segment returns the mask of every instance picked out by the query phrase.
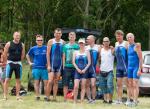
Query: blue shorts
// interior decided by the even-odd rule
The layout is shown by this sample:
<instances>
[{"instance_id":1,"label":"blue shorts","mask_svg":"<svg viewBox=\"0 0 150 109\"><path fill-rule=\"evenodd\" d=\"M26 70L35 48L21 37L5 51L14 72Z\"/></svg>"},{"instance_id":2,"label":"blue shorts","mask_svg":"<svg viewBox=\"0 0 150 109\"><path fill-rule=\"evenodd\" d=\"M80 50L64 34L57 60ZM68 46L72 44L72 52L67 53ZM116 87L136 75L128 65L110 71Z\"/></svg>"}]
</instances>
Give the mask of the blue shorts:
<instances>
[{"instance_id":1,"label":"blue shorts","mask_svg":"<svg viewBox=\"0 0 150 109\"><path fill-rule=\"evenodd\" d=\"M35 81L36 80L48 80L48 73L47 69L32 69L32 75Z\"/></svg>"},{"instance_id":2,"label":"blue shorts","mask_svg":"<svg viewBox=\"0 0 150 109\"><path fill-rule=\"evenodd\" d=\"M91 65L88 69L87 74L87 78L96 78L96 69L92 66Z\"/></svg>"},{"instance_id":3,"label":"blue shorts","mask_svg":"<svg viewBox=\"0 0 150 109\"><path fill-rule=\"evenodd\" d=\"M13 70L15 74L15 76L16 79L21 79L22 75L22 65L19 64L9 63L6 65L6 78L11 78L12 76Z\"/></svg>"},{"instance_id":4,"label":"blue shorts","mask_svg":"<svg viewBox=\"0 0 150 109\"><path fill-rule=\"evenodd\" d=\"M102 93L105 94L113 94L114 88L113 80L114 76L112 71L107 73L109 74L106 76L102 76L102 75L100 72L99 79L99 86L101 90Z\"/></svg>"},{"instance_id":5,"label":"blue shorts","mask_svg":"<svg viewBox=\"0 0 150 109\"><path fill-rule=\"evenodd\" d=\"M87 79L88 78L87 73L87 71L83 74L78 73L78 71L76 69L75 72L74 79Z\"/></svg>"},{"instance_id":6,"label":"blue shorts","mask_svg":"<svg viewBox=\"0 0 150 109\"><path fill-rule=\"evenodd\" d=\"M127 71L124 70L116 69L116 77L119 78L127 77Z\"/></svg>"},{"instance_id":7,"label":"blue shorts","mask_svg":"<svg viewBox=\"0 0 150 109\"><path fill-rule=\"evenodd\" d=\"M132 68L134 67L129 67L128 70L128 78L133 79L139 79L139 76L137 75L139 68L140 67L136 67Z\"/></svg>"},{"instance_id":8,"label":"blue shorts","mask_svg":"<svg viewBox=\"0 0 150 109\"><path fill-rule=\"evenodd\" d=\"M60 66L54 66L56 67L52 66L51 68L51 72L57 73L61 73L62 69L62 68L61 64Z\"/></svg>"}]
</instances>

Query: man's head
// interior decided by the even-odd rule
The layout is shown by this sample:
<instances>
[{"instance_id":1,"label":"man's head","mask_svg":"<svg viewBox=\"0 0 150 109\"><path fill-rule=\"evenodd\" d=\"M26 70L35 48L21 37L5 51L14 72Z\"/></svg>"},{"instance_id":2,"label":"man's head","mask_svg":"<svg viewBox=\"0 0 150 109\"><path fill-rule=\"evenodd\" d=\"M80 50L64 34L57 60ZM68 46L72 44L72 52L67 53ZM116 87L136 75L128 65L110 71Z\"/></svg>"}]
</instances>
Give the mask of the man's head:
<instances>
[{"instance_id":1,"label":"man's head","mask_svg":"<svg viewBox=\"0 0 150 109\"><path fill-rule=\"evenodd\" d=\"M38 46L42 46L43 44L43 36L41 35L36 35L36 42Z\"/></svg>"},{"instance_id":2,"label":"man's head","mask_svg":"<svg viewBox=\"0 0 150 109\"><path fill-rule=\"evenodd\" d=\"M116 39L118 42L122 42L123 40L124 32L121 30L116 30L115 34L116 38Z\"/></svg>"},{"instance_id":3,"label":"man's head","mask_svg":"<svg viewBox=\"0 0 150 109\"><path fill-rule=\"evenodd\" d=\"M134 39L135 37L133 33L129 33L126 35L126 39L127 39L129 43L134 43Z\"/></svg>"},{"instance_id":4,"label":"man's head","mask_svg":"<svg viewBox=\"0 0 150 109\"><path fill-rule=\"evenodd\" d=\"M61 39L62 34L62 30L60 28L56 28L54 31L54 36L57 40Z\"/></svg>"},{"instance_id":5,"label":"man's head","mask_svg":"<svg viewBox=\"0 0 150 109\"><path fill-rule=\"evenodd\" d=\"M95 43L95 36L94 35L90 35L86 38L88 39L86 40L89 45L90 45Z\"/></svg>"},{"instance_id":6,"label":"man's head","mask_svg":"<svg viewBox=\"0 0 150 109\"><path fill-rule=\"evenodd\" d=\"M69 35L69 42L75 42L76 37L76 33L74 32L70 32Z\"/></svg>"},{"instance_id":7,"label":"man's head","mask_svg":"<svg viewBox=\"0 0 150 109\"><path fill-rule=\"evenodd\" d=\"M103 43L104 47L109 47L110 41L108 37L104 37L103 39Z\"/></svg>"},{"instance_id":8,"label":"man's head","mask_svg":"<svg viewBox=\"0 0 150 109\"><path fill-rule=\"evenodd\" d=\"M21 37L21 33L19 31L15 31L17 32L14 32L13 37L15 42L19 42Z\"/></svg>"}]
</instances>

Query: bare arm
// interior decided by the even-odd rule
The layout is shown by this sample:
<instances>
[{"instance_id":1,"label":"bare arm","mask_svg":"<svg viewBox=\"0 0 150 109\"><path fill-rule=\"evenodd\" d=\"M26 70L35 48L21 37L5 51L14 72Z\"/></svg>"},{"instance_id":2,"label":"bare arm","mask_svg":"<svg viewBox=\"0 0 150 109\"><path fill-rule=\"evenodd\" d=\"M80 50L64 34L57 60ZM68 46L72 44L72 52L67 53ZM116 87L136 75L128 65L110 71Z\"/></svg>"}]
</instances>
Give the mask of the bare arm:
<instances>
[{"instance_id":1,"label":"bare arm","mask_svg":"<svg viewBox=\"0 0 150 109\"><path fill-rule=\"evenodd\" d=\"M4 63L8 63L7 62L8 51L10 46L10 42L6 43L6 44L4 48L3 59L4 57Z\"/></svg>"},{"instance_id":2,"label":"bare arm","mask_svg":"<svg viewBox=\"0 0 150 109\"><path fill-rule=\"evenodd\" d=\"M21 60L23 60L25 56L25 47L23 43L22 44L22 49Z\"/></svg>"},{"instance_id":3,"label":"bare arm","mask_svg":"<svg viewBox=\"0 0 150 109\"><path fill-rule=\"evenodd\" d=\"M27 53L26 56L27 60L30 66L31 65L34 63L32 63L29 55Z\"/></svg>"},{"instance_id":4,"label":"bare arm","mask_svg":"<svg viewBox=\"0 0 150 109\"><path fill-rule=\"evenodd\" d=\"M47 59L47 68L50 72L51 67L50 69L51 62L50 64L50 53L52 44L52 40L49 40L47 46L47 51L46 55Z\"/></svg>"},{"instance_id":5,"label":"bare arm","mask_svg":"<svg viewBox=\"0 0 150 109\"><path fill-rule=\"evenodd\" d=\"M140 62L139 70L143 69L142 68L143 62L142 57L141 44L140 43L136 43L136 48L135 49L139 58L139 64Z\"/></svg>"}]
</instances>

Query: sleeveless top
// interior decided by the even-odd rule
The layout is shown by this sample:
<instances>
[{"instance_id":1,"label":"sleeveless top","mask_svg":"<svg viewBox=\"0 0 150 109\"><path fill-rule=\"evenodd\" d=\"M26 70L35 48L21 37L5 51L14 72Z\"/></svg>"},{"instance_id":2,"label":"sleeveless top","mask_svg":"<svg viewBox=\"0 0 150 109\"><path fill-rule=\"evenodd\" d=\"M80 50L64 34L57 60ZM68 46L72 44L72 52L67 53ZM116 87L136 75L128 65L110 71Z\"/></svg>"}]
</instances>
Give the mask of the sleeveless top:
<instances>
[{"instance_id":1,"label":"sleeveless top","mask_svg":"<svg viewBox=\"0 0 150 109\"><path fill-rule=\"evenodd\" d=\"M101 71L103 71L108 72L113 70L114 61L114 57L111 51L111 49L106 50L103 48L102 47L100 55L101 57L101 63L100 67Z\"/></svg>"},{"instance_id":2,"label":"sleeveless top","mask_svg":"<svg viewBox=\"0 0 150 109\"><path fill-rule=\"evenodd\" d=\"M17 44L12 41L10 43L10 48L9 46L8 52L9 56L8 54L8 60L11 61L18 62L16 61L21 61L22 50L23 48L22 47L22 43L20 42Z\"/></svg>"},{"instance_id":3,"label":"sleeveless top","mask_svg":"<svg viewBox=\"0 0 150 109\"><path fill-rule=\"evenodd\" d=\"M76 64L80 70L83 70L86 66L88 63L87 52L81 53L78 51L74 51L76 52L75 61Z\"/></svg>"},{"instance_id":4,"label":"sleeveless top","mask_svg":"<svg viewBox=\"0 0 150 109\"><path fill-rule=\"evenodd\" d=\"M52 44L50 54L50 58L51 66L55 66L53 67L58 66L62 65L62 61L63 49L63 41L61 38L59 42L56 41L55 38L51 40L53 41Z\"/></svg>"}]
</instances>

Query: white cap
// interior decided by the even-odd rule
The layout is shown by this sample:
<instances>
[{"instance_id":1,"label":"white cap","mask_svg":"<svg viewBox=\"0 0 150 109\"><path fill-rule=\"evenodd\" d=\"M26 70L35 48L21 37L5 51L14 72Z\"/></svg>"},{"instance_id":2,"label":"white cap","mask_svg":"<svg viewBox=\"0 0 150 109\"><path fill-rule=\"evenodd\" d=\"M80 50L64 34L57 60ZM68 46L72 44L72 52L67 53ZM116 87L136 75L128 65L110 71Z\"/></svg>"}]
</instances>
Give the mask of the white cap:
<instances>
[{"instance_id":1,"label":"white cap","mask_svg":"<svg viewBox=\"0 0 150 109\"><path fill-rule=\"evenodd\" d=\"M78 43L85 43L85 39L84 38L80 38L78 41Z\"/></svg>"}]
</instances>

